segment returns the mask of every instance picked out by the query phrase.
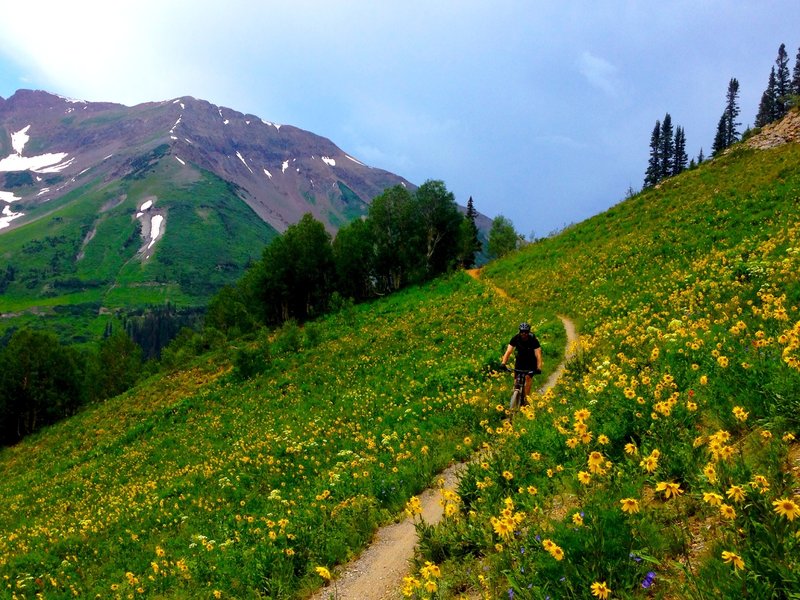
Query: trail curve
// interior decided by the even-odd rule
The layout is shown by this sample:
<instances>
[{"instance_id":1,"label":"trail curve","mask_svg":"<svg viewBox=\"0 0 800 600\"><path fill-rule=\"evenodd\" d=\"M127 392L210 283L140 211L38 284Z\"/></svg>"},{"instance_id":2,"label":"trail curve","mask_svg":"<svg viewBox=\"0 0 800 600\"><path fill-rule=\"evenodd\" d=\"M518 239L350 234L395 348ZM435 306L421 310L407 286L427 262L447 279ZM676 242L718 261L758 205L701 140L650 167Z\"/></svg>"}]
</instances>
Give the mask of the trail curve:
<instances>
[{"instance_id":1,"label":"trail curve","mask_svg":"<svg viewBox=\"0 0 800 600\"><path fill-rule=\"evenodd\" d=\"M334 580L311 596L309 600L398 600L402 598L400 590L403 583L403 577L409 574L411 561L417 541L415 525L411 518L406 518L399 522L379 528L371 544L354 560L336 570ZM441 488L454 489L457 485L459 473L468 463L457 463L447 468L435 478L438 485L427 489L419 496L422 509L422 519L429 524L436 524L442 519L443 509L440 503L440 492ZM554 386L565 369L567 361L573 356L578 339L575 326L569 318L559 315L567 334L567 343L563 360L540 389L541 394ZM501 297L510 299L503 289L492 286ZM478 279L478 270L467 273Z\"/></svg>"}]
</instances>

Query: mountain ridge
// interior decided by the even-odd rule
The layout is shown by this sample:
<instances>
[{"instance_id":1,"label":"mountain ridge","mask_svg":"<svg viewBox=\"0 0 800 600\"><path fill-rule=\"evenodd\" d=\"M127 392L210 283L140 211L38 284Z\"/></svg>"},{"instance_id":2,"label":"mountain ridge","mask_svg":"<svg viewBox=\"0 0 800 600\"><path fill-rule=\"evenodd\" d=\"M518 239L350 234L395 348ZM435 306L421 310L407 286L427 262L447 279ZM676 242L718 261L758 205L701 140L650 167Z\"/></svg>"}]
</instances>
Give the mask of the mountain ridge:
<instances>
[{"instance_id":1,"label":"mountain ridge","mask_svg":"<svg viewBox=\"0 0 800 600\"><path fill-rule=\"evenodd\" d=\"M0 124L6 135L0 134L0 148L6 160L14 158L13 136L28 127L26 153L60 155L65 153L71 160L37 166L37 172L63 174L65 179L58 188L20 189L25 193L15 199L29 203L50 200L84 180L96 169L106 181L128 174L134 167L132 155L147 153L162 144L168 144L168 153L184 165L191 164L214 173L237 186L242 198L261 219L280 232L309 211L331 231L364 212L371 199L393 185L415 186L403 178L366 165L343 151L329 139L290 125L282 125L188 96L163 101L142 103L131 107L116 103L73 100L38 90L20 90L0 104ZM7 165L0 170L17 172L27 165Z\"/></svg>"}]
</instances>

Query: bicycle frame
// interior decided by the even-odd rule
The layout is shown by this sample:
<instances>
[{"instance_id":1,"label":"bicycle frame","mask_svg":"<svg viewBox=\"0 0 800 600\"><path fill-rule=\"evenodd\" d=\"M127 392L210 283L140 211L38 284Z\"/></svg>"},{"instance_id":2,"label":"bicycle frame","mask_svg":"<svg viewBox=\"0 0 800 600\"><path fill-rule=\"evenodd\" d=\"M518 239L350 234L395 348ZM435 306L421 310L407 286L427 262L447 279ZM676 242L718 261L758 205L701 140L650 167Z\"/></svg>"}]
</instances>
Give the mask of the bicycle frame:
<instances>
[{"instance_id":1,"label":"bicycle frame","mask_svg":"<svg viewBox=\"0 0 800 600\"><path fill-rule=\"evenodd\" d=\"M505 367L508 371L513 373L515 378L514 389L509 404L509 408L512 413L519 409L525 402L526 398L525 385L527 376L532 376L537 373L535 370L528 370L512 369Z\"/></svg>"}]
</instances>

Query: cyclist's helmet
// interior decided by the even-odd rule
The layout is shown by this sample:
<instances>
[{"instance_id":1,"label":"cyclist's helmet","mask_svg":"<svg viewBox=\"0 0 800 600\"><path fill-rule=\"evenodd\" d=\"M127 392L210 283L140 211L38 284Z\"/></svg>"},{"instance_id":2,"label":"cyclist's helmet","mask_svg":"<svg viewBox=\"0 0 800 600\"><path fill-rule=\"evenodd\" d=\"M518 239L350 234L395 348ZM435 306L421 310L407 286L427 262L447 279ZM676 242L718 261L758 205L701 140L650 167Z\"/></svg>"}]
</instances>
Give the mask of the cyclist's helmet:
<instances>
[{"instance_id":1,"label":"cyclist's helmet","mask_svg":"<svg viewBox=\"0 0 800 600\"><path fill-rule=\"evenodd\" d=\"M530 324L526 322L522 322L519 327L519 329L520 333L525 332L526 332L530 333L531 329L531 328Z\"/></svg>"}]
</instances>

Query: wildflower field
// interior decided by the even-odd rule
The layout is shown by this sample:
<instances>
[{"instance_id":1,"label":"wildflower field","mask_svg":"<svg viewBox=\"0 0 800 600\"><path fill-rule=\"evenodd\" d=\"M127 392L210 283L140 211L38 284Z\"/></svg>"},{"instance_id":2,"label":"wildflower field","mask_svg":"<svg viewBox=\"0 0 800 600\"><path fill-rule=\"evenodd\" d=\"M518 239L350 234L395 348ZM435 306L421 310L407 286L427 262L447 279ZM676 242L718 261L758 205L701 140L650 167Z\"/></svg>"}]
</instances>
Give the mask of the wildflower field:
<instances>
[{"instance_id":1,"label":"wildflower field","mask_svg":"<svg viewBox=\"0 0 800 600\"><path fill-rule=\"evenodd\" d=\"M492 369L523 314L462 272L448 279L401 293L378 303L346 308L330 318L300 328L291 324L270 336L237 343L238 349L205 357L190 369L159 377L0 452L0 598L298 598L324 583L318 572L347 560L369 541L379 523L389 521L452 460L466 458L485 440L484 425L499 425L503 416L490 398L509 384ZM545 351L557 356L564 351L564 333L556 316L538 316ZM237 352L246 353L252 371L246 380L230 365Z\"/></svg>"},{"instance_id":2,"label":"wildflower field","mask_svg":"<svg viewBox=\"0 0 800 600\"><path fill-rule=\"evenodd\" d=\"M533 311L565 313L580 323L581 341L560 382L508 428L485 427L489 447L469 467L456 491L448 491L442 501L453 506L440 526L417 525L422 538L418 572L404 581L406 597L555 598L800 598L800 322L800 146L792 144L766 151L739 149L624 202L606 212L484 269L483 278L517 298L537 289L540 302Z\"/></svg>"},{"instance_id":3,"label":"wildflower field","mask_svg":"<svg viewBox=\"0 0 800 600\"><path fill-rule=\"evenodd\" d=\"M419 522L420 545L415 570L401 591L415 598L797 598L800 593L800 490L797 437L800 433L800 147L793 143L766 151L736 150L485 268L479 282L462 273L298 327L292 324L209 355L167 376L154 376L139 387L0 451L0 598L304 598L369 541L377 526L416 508L415 497L452 460L470 460L456 490L442 490L446 517L437 527ZM520 320L530 320L543 343L546 371L556 368L566 342L559 313L579 324L580 344L559 383L510 420L504 410L512 380L495 370L501 354Z\"/></svg>"}]
</instances>

